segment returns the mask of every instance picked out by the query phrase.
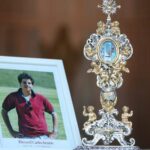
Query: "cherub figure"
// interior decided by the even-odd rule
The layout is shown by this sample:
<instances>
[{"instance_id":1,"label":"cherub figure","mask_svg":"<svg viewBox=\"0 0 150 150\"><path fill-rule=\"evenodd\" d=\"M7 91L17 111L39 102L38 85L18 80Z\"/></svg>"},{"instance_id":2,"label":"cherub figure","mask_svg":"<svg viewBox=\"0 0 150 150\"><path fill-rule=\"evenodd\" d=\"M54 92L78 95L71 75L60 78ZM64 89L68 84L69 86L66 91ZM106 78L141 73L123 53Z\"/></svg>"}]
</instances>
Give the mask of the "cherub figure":
<instances>
[{"instance_id":1,"label":"cherub figure","mask_svg":"<svg viewBox=\"0 0 150 150\"><path fill-rule=\"evenodd\" d=\"M120 34L119 22L117 21L115 21L111 24L112 28L112 33L117 35L121 35Z\"/></svg>"},{"instance_id":2,"label":"cherub figure","mask_svg":"<svg viewBox=\"0 0 150 150\"><path fill-rule=\"evenodd\" d=\"M121 115L122 121L123 123L127 125L131 128L132 128L132 122L127 119L132 116L133 116L133 110L132 112L131 110L129 114L129 107L125 106L121 109L123 110L123 114Z\"/></svg>"},{"instance_id":3,"label":"cherub figure","mask_svg":"<svg viewBox=\"0 0 150 150\"><path fill-rule=\"evenodd\" d=\"M130 71L126 66L126 62L125 61L121 61L121 62L117 64L112 66L115 70L122 71L127 72L125 73L130 73Z\"/></svg>"},{"instance_id":4,"label":"cherub figure","mask_svg":"<svg viewBox=\"0 0 150 150\"><path fill-rule=\"evenodd\" d=\"M90 117L88 119L84 124L84 128L82 129L85 129L87 125L88 125L94 122L97 118L96 114L92 111L94 111L94 107L92 106L88 106L87 108L87 112L86 110L86 106L83 106L83 116L84 116L88 117L86 116Z\"/></svg>"},{"instance_id":5,"label":"cherub figure","mask_svg":"<svg viewBox=\"0 0 150 150\"><path fill-rule=\"evenodd\" d=\"M97 33L101 35L102 34L104 33L106 28L105 24L101 21L100 20L97 24L98 28L96 31Z\"/></svg>"},{"instance_id":6,"label":"cherub figure","mask_svg":"<svg viewBox=\"0 0 150 150\"><path fill-rule=\"evenodd\" d=\"M100 74L102 70L100 68L100 64L95 63L97 62L92 62L91 65L92 68L88 69L87 72L88 73L95 73L96 75Z\"/></svg>"}]
</instances>

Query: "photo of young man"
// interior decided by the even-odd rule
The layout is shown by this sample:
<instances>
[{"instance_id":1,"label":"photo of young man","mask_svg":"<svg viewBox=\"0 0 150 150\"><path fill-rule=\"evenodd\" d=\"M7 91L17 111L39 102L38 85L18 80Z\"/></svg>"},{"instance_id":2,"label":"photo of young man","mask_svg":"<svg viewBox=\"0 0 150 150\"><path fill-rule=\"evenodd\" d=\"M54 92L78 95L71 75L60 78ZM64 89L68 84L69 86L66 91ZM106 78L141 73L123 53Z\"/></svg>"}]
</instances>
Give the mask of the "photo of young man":
<instances>
[{"instance_id":1,"label":"photo of young man","mask_svg":"<svg viewBox=\"0 0 150 150\"><path fill-rule=\"evenodd\" d=\"M34 84L34 80L32 76L26 73L22 73L18 75L18 80L20 87L18 90L7 95L2 104L2 117L7 127L10 134L15 138L38 138L42 139L51 138L56 138L58 125L57 115L52 104L47 98L42 95L38 93L35 93L33 89ZM12 126L11 123L8 112L12 110L12 109L16 109L17 114L18 118L18 131L15 131ZM45 112L49 114L49 117L51 114L52 120L52 131L48 131L48 126L46 121Z\"/></svg>"}]
</instances>

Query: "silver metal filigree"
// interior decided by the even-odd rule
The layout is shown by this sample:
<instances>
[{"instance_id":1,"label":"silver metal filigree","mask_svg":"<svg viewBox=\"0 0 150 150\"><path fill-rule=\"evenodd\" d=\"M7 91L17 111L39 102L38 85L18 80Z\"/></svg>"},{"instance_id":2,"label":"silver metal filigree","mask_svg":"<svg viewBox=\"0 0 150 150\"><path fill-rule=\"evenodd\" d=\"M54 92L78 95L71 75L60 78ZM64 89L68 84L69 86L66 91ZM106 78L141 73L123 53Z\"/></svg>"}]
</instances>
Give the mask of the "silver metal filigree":
<instances>
[{"instance_id":1,"label":"silver metal filigree","mask_svg":"<svg viewBox=\"0 0 150 150\"><path fill-rule=\"evenodd\" d=\"M98 5L99 8L102 8L103 13L108 15L107 20L107 21L111 21L110 15L113 14L115 14L118 8L122 8L121 7L120 5L117 5L115 0L103 0L103 1L102 5Z\"/></svg>"},{"instance_id":2,"label":"silver metal filigree","mask_svg":"<svg viewBox=\"0 0 150 150\"><path fill-rule=\"evenodd\" d=\"M82 141L83 145L88 146L92 146L96 145L101 139L103 141L104 145L108 145L112 143L115 139L123 146L125 145L132 146L135 144L135 140L132 138L128 141L130 142L126 142L125 137L131 134L132 129L130 128L126 125L120 121L117 121L114 116L114 115L118 115L118 111L115 109L114 108L111 112L107 112L103 109L99 111L99 114L102 116L100 120L95 121L91 124L88 125L85 130L86 134L93 136L93 139L91 140L87 140L87 138L83 138Z\"/></svg>"}]
</instances>

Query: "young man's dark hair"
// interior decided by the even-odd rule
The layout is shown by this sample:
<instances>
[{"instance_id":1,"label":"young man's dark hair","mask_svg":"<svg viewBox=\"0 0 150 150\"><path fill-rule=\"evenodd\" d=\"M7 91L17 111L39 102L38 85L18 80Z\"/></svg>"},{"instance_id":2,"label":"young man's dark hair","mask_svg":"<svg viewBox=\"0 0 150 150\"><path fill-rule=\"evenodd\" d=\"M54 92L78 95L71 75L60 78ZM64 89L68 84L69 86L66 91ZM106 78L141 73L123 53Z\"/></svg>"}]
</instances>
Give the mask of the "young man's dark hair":
<instances>
[{"instance_id":1,"label":"young man's dark hair","mask_svg":"<svg viewBox=\"0 0 150 150\"><path fill-rule=\"evenodd\" d=\"M30 79L32 83L33 85L34 83L34 79L32 78L33 77L26 73L22 73L18 75L18 82L21 83L23 79Z\"/></svg>"}]
</instances>

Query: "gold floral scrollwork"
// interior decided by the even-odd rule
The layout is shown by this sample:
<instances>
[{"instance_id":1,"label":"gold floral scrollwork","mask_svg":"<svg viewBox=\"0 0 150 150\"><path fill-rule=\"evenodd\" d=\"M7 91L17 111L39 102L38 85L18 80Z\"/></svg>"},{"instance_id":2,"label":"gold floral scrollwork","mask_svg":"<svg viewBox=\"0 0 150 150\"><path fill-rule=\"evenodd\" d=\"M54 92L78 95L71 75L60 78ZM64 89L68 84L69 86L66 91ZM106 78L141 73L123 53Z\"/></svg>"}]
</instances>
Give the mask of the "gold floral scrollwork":
<instances>
[{"instance_id":1,"label":"gold floral scrollwork","mask_svg":"<svg viewBox=\"0 0 150 150\"><path fill-rule=\"evenodd\" d=\"M119 70L113 70L111 75L110 78L110 83L112 87L114 87L119 88L122 84L123 83L122 74Z\"/></svg>"},{"instance_id":2,"label":"gold floral scrollwork","mask_svg":"<svg viewBox=\"0 0 150 150\"><path fill-rule=\"evenodd\" d=\"M87 47L86 54L89 58L90 57L94 56L96 53L97 52L94 52L92 48L89 47L88 49Z\"/></svg>"},{"instance_id":3,"label":"gold floral scrollwork","mask_svg":"<svg viewBox=\"0 0 150 150\"><path fill-rule=\"evenodd\" d=\"M95 114L94 111L94 107L92 106L88 106L86 109L86 106L83 106L83 116L88 117L88 120L84 123L83 127L84 125L83 130L90 124L94 122L97 118L96 112Z\"/></svg>"},{"instance_id":4,"label":"gold floral scrollwork","mask_svg":"<svg viewBox=\"0 0 150 150\"><path fill-rule=\"evenodd\" d=\"M122 108L123 112L121 116L122 120L122 122L131 128L132 128L132 122L128 120L128 118L133 116L133 111L131 110L129 114L129 107L125 106Z\"/></svg>"},{"instance_id":5,"label":"gold floral scrollwork","mask_svg":"<svg viewBox=\"0 0 150 150\"><path fill-rule=\"evenodd\" d=\"M97 76L97 86L101 88L108 87L109 85L109 76L108 72L103 70L101 74Z\"/></svg>"},{"instance_id":6,"label":"gold floral scrollwork","mask_svg":"<svg viewBox=\"0 0 150 150\"><path fill-rule=\"evenodd\" d=\"M121 52L121 54L125 56L126 57L130 58L130 54L131 56L133 52L132 46L130 44L126 44Z\"/></svg>"}]
</instances>

